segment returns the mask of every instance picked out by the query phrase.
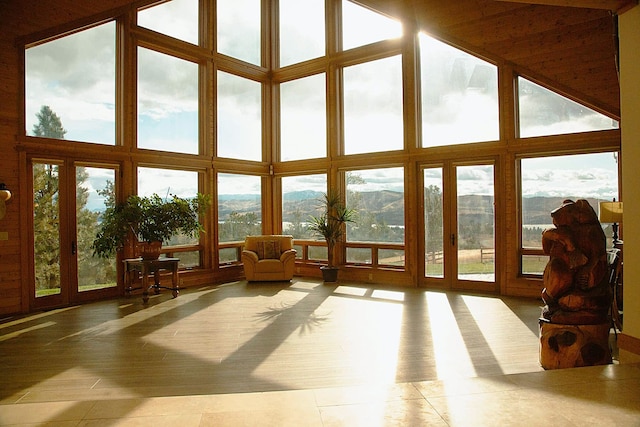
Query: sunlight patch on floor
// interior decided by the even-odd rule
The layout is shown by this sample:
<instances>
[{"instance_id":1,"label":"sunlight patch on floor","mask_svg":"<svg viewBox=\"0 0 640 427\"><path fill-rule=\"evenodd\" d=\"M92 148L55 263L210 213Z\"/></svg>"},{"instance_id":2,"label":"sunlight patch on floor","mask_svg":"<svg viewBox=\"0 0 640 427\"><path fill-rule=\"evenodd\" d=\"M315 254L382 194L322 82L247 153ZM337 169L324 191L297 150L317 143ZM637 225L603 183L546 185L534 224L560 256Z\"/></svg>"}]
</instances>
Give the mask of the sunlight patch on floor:
<instances>
[{"instance_id":1,"label":"sunlight patch on floor","mask_svg":"<svg viewBox=\"0 0 640 427\"><path fill-rule=\"evenodd\" d=\"M475 375L475 370L468 352L459 327L448 299L446 293L428 292L426 294L428 313L430 321L434 355L435 359L438 378L449 378L463 375L464 376Z\"/></svg>"}]
</instances>

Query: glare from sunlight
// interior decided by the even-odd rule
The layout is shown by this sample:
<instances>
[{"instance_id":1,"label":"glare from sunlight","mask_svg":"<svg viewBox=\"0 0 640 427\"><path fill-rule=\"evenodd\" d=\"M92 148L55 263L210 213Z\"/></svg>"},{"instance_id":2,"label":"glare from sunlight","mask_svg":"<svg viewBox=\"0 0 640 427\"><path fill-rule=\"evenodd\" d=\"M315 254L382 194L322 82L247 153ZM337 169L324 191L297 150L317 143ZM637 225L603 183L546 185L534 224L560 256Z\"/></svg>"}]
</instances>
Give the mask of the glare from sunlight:
<instances>
[{"instance_id":1,"label":"glare from sunlight","mask_svg":"<svg viewBox=\"0 0 640 427\"><path fill-rule=\"evenodd\" d=\"M426 292L428 313L430 321L434 355L435 359L437 375L439 379L464 376L475 376L476 373L474 368L472 362L451 307L446 293Z\"/></svg>"}]
</instances>

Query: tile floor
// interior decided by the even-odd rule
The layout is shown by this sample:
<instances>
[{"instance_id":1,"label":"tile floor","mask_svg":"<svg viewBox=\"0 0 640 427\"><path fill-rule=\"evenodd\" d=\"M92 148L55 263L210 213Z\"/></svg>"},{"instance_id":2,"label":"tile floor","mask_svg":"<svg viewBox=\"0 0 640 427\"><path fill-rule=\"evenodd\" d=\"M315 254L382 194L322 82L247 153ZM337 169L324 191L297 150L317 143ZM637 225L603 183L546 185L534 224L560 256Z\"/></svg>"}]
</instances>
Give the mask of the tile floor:
<instances>
[{"instance_id":1,"label":"tile floor","mask_svg":"<svg viewBox=\"0 0 640 427\"><path fill-rule=\"evenodd\" d=\"M640 426L640 365L631 364L544 371L537 365L537 301L411 289L381 289L358 285L327 285L297 278L292 284L253 285L244 282L186 290L175 300L167 292L153 297L147 307L136 297L94 303L0 321L0 426L45 426L441 426Z\"/></svg>"}]
</instances>

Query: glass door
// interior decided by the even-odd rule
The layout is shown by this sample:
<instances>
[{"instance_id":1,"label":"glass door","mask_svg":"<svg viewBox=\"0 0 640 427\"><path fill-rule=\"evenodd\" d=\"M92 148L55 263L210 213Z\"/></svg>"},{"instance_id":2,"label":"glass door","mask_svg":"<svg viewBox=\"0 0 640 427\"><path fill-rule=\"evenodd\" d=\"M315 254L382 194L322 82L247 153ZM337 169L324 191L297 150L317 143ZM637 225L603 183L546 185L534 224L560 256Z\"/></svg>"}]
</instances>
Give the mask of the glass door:
<instances>
[{"instance_id":1,"label":"glass door","mask_svg":"<svg viewBox=\"0 0 640 427\"><path fill-rule=\"evenodd\" d=\"M48 308L62 306L77 302L114 296L118 293L116 260L95 258L92 254L91 246L101 214L107 205L115 200L114 186L117 168L74 163L68 160L32 160L31 165L33 198L32 207L33 242L32 247L33 271L33 288L31 304L33 308Z\"/></svg>"},{"instance_id":2,"label":"glass door","mask_svg":"<svg viewBox=\"0 0 640 427\"><path fill-rule=\"evenodd\" d=\"M465 165L455 167L455 198L451 201L455 203L455 233L451 233L450 240L455 249L456 264L456 280L453 287L463 289L473 289L491 291L495 290L495 206L494 165Z\"/></svg>"},{"instance_id":3,"label":"glass door","mask_svg":"<svg viewBox=\"0 0 640 427\"><path fill-rule=\"evenodd\" d=\"M425 260L424 277L431 279L442 279L445 277L444 260L445 256L444 225L443 172L443 167L423 168L423 206L424 228L424 258Z\"/></svg>"},{"instance_id":4,"label":"glass door","mask_svg":"<svg viewBox=\"0 0 640 427\"><path fill-rule=\"evenodd\" d=\"M494 168L493 164L463 165L447 164L443 166L422 167L423 193L422 209L423 213L423 250L424 258L423 281L427 286L441 287L449 289L464 289L490 291L495 290L495 241Z\"/></svg>"},{"instance_id":5,"label":"glass door","mask_svg":"<svg viewBox=\"0 0 640 427\"><path fill-rule=\"evenodd\" d=\"M68 295L63 294L62 282L67 273L64 269L65 264L61 258L62 239L65 235L61 229L61 216L66 213L61 207L60 181L63 177L59 175L64 172L63 163L51 161L41 162L34 161L31 168L32 174L33 197L32 202L33 246L32 244L34 265L33 271L35 286L34 294L35 300L35 308L62 305L64 301L68 301Z\"/></svg>"},{"instance_id":6,"label":"glass door","mask_svg":"<svg viewBox=\"0 0 640 427\"><path fill-rule=\"evenodd\" d=\"M107 290L117 287L117 272L115 256L108 259L100 258L93 256L91 246L97 230L101 215L109 205L115 203L115 193L114 188L116 171L114 168L85 166L75 165L75 229L76 241L72 243L72 254L76 263L77 281L76 291L81 294L79 298L94 291Z\"/></svg>"}]
</instances>

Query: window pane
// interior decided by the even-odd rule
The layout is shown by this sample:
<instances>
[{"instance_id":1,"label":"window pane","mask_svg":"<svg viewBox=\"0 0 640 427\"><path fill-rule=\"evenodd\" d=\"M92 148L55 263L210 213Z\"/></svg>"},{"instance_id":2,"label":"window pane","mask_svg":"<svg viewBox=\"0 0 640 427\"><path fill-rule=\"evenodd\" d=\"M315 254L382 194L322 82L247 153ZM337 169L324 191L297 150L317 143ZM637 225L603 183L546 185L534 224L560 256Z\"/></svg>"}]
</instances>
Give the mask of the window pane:
<instances>
[{"instance_id":1,"label":"window pane","mask_svg":"<svg viewBox=\"0 0 640 427\"><path fill-rule=\"evenodd\" d=\"M193 171L188 171L165 169L138 167L138 195L143 196L149 196L155 193L161 197L169 199L174 195L184 198L191 198L196 197L198 190L198 173ZM180 235L176 235L168 242L164 244L169 246L174 245L197 244L199 240L198 237L191 238Z\"/></svg>"},{"instance_id":2,"label":"window pane","mask_svg":"<svg viewBox=\"0 0 640 427\"><path fill-rule=\"evenodd\" d=\"M281 161L291 160L326 157L326 91L325 74L320 74L280 84L281 100Z\"/></svg>"},{"instance_id":3,"label":"window pane","mask_svg":"<svg viewBox=\"0 0 640 427\"><path fill-rule=\"evenodd\" d=\"M444 277L443 262L443 195L442 168L427 168L423 170L424 192L424 216L425 258L425 277Z\"/></svg>"},{"instance_id":4,"label":"window pane","mask_svg":"<svg viewBox=\"0 0 640 427\"><path fill-rule=\"evenodd\" d=\"M343 0L342 4L343 22L343 47L345 50L379 41L394 38L402 37L402 27L401 23L347 0Z\"/></svg>"},{"instance_id":5,"label":"window pane","mask_svg":"<svg viewBox=\"0 0 640 427\"><path fill-rule=\"evenodd\" d=\"M198 0L172 0L170 1L161 3L151 7L140 9L138 13L138 25L148 28L152 30L198 45Z\"/></svg>"},{"instance_id":6,"label":"window pane","mask_svg":"<svg viewBox=\"0 0 640 427\"><path fill-rule=\"evenodd\" d=\"M106 259L94 256L91 247L101 220L101 215L111 205L115 198L114 188L116 173L115 169L76 166L76 210L77 266L78 292L86 291L117 286L117 269L115 256Z\"/></svg>"},{"instance_id":7,"label":"window pane","mask_svg":"<svg viewBox=\"0 0 640 427\"><path fill-rule=\"evenodd\" d=\"M607 117L551 91L520 77L518 81L520 137L530 137L612 129L617 129L619 125L617 121Z\"/></svg>"},{"instance_id":8,"label":"window pane","mask_svg":"<svg viewBox=\"0 0 640 427\"><path fill-rule=\"evenodd\" d=\"M345 154L351 154L403 149L402 73L400 56L392 57L344 68L344 124Z\"/></svg>"},{"instance_id":9,"label":"window pane","mask_svg":"<svg viewBox=\"0 0 640 427\"><path fill-rule=\"evenodd\" d=\"M372 264L372 250L369 248L346 248L346 260L348 263L361 264Z\"/></svg>"},{"instance_id":10,"label":"window pane","mask_svg":"<svg viewBox=\"0 0 640 427\"><path fill-rule=\"evenodd\" d=\"M198 65L184 60L143 48L138 48L138 147L157 150L194 154L198 154Z\"/></svg>"},{"instance_id":11,"label":"window pane","mask_svg":"<svg viewBox=\"0 0 640 427\"><path fill-rule=\"evenodd\" d=\"M405 254L404 250L380 249L378 252L378 264L388 266L401 267L405 265Z\"/></svg>"},{"instance_id":12,"label":"window pane","mask_svg":"<svg viewBox=\"0 0 640 427\"><path fill-rule=\"evenodd\" d=\"M183 268L187 269L201 266L200 265L200 251L191 251L189 252L177 252L173 254L176 257L180 258L179 268Z\"/></svg>"},{"instance_id":13,"label":"window pane","mask_svg":"<svg viewBox=\"0 0 640 427\"><path fill-rule=\"evenodd\" d=\"M59 200L60 193L59 166L55 164L34 163L32 172L33 186L33 239L34 263L35 297L42 297L61 293L60 250L60 205Z\"/></svg>"},{"instance_id":14,"label":"window pane","mask_svg":"<svg viewBox=\"0 0 640 427\"><path fill-rule=\"evenodd\" d=\"M326 246L309 246L308 249L308 258L309 260L318 261L327 261L328 259L327 248Z\"/></svg>"},{"instance_id":15,"label":"window pane","mask_svg":"<svg viewBox=\"0 0 640 427\"><path fill-rule=\"evenodd\" d=\"M549 260L549 255L522 255L522 274L527 274L542 275L547 264ZM540 240L540 236L538 236L538 240Z\"/></svg>"},{"instance_id":16,"label":"window pane","mask_svg":"<svg viewBox=\"0 0 640 427\"><path fill-rule=\"evenodd\" d=\"M618 171L617 156L612 153L572 155L525 159L521 159L522 217L522 246L526 248L535 248L542 249L541 236L542 231L553 226L550 212L560 206L565 199L586 199L597 213L600 201L610 201L614 198L618 199ZM608 236L611 236L610 224L602 224Z\"/></svg>"},{"instance_id":17,"label":"window pane","mask_svg":"<svg viewBox=\"0 0 640 427\"><path fill-rule=\"evenodd\" d=\"M218 261L220 265L234 263L239 261L237 248L233 247L234 248L223 248L219 249L218 254Z\"/></svg>"},{"instance_id":18,"label":"window pane","mask_svg":"<svg viewBox=\"0 0 640 427\"><path fill-rule=\"evenodd\" d=\"M457 185L457 211L458 233L457 239L458 255L458 279L491 282L495 281L495 269L494 258L482 256L484 252L491 253L495 248L495 239L494 168L490 165L456 166Z\"/></svg>"},{"instance_id":19,"label":"window pane","mask_svg":"<svg viewBox=\"0 0 640 427\"><path fill-rule=\"evenodd\" d=\"M262 157L261 142L261 84L247 79L223 72L218 72L217 76L218 116L217 126L218 138L218 156L231 158L260 161Z\"/></svg>"},{"instance_id":20,"label":"window pane","mask_svg":"<svg viewBox=\"0 0 640 427\"><path fill-rule=\"evenodd\" d=\"M385 168L383 169L360 170L347 173L347 190L346 197L347 207L357 209L356 223L347 225L347 241L385 242L404 243L404 173L403 168Z\"/></svg>"},{"instance_id":21,"label":"window pane","mask_svg":"<svg viewBox=\"0 0 640 427\"><path fill-rule=\"evenodd\" d=\"M260 65L260 54L261 4L261 0L217 0L217 48L218 52L240 59L253 64Z\"/></svg>"},{"instance_id":22,"label":"window pane","mask_svg":"<svg viewBox=\"0 0 640 427\"><path fill-rule=\"evenodd\" d=\"M155 193L164 198L172 195L176 195L183 198L187 198L196 197L198 190L198 173L193 171L188 171L142 167L138 167L138 194L141 196L149 196Z\"/></svg>"},{"instance_id":23,"label":"window pane","mask_svg":"<svg viewBox=\"0 0 640 427\"><path fill-rule=\"evenodd\" d=\"M243 241L247 235L257 235L262 233L261 219L261 178L257 176L251 176L235 174L218 174L218 229L220 242Z\"/></svg>"},{"instance_id":24,"label":"window pane","mask_svg":"<svg viewBox=\"0 0 640 427\"><path fill-rule=\"evenodd\" d=\"M499 115L497 77L497 67L489 63L421 33L419 37L420 45L422 120L422 146L427 147L495 140L499 140Z\"/></svg>"},{"instance_id":25,"label":"window pane","mask_svg":"<svg viewBox=\"0 0 640 427\"><path fill-rule=\"evenodd\" d=\"M323 56L325 52L325 19L324 0L309 0L305 1L295 0L279 0L280 14L280 66L284 66L310 59Z\"/></svg>"},{"instance_id":26,"label":"window pane","mask_svg":"<svg viewBox=\"0 0 640 427\"><path fill-rule=\"evenodd\" d=\"M111 22L30 48L25 51L26 128L29 135L96 143L115 145L115 22ZM41 127L37 116L45 106L59 117L61 124L58 132Z\"/></svg>"},{"instance_id":27,"label":"window pane","mask_svg":"<svg viewBox=\"0 0 640 427\"><path fill-rule=\"evenodd\" d=\"M319 239L320 237L313 235L307 228L310 216L317 216L323 213L319 209L320 201L327 190L327 183L326 174L309 175L285 177L282 178L282 192L283 196L282 205L282 229L284 234L291 234L297 239Z\"/></svg>"}]
</instances>

